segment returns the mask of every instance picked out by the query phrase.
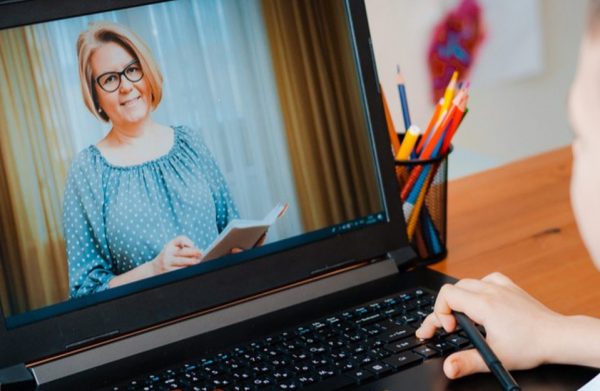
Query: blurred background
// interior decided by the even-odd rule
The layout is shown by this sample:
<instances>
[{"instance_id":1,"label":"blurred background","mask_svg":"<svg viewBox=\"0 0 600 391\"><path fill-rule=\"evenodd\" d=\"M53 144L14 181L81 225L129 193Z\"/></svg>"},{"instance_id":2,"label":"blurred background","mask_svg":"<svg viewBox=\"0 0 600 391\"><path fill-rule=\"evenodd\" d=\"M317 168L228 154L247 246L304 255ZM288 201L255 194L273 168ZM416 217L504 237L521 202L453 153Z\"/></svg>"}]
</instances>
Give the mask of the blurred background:
<instances>
[{"instance_id":1,"label":"blurred background","mask_svg":"<svg viewBox=\"0 0 600 391\"><path fill-rule=\"evenodd\" d=\"M467 78L471 83L469 113L453 141L454 151L450 159L449 170L450 179L456 178L570 144L573 136L569 125L566 104L569 87L575 71L580 39L584 26L585 0L564 1L558 0L426 0L422 1L402 0L367 0L367 7L378 73L391 109L396 129L404 131L396 83L396 65L400 66L405 79L412 122L425 129L433 110L432 85L438 75L431 71L432 55L460 58L466 62ZM440 41L440 30L448 27L463 31L465 37L478 33L476 48L462 46L451 40ZM446 25L451 14L455 18ZM440 76L450 78L451 72ZM456 19L463 23L457 28ZM478 8L478 14L472 12L474 7Z\"/></svg>"}]
</instances>

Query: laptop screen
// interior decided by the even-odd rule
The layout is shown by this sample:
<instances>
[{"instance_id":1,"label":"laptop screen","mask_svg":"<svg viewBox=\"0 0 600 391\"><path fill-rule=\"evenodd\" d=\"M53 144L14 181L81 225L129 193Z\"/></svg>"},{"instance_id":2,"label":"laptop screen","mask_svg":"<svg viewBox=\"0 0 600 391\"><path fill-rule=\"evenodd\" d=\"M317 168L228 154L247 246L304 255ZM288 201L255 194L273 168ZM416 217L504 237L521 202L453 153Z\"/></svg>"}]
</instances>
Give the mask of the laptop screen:
<instances>
[{"instance_id":1,"label":"laptop screen","mask_svg":"<svg viewBox=\"0 0 600 391\"><path fill-rule=\"evenodd\" d=\"M7 329L140 291L302 246L388 220L351 35L351 27L343 2L300 2L289 5L281 1L197 1L177 0L0 29L0 137L1 153L0 298ZM261 220L280 203L288 208L268 229L266 236L244 244L235 241L210 260L203 258L219 235L238 220Z\"/></svg>"},{"instance_id":2,"label":"laptop screen","mask_svg":"<svg viewBox=\"0 0 600 391\"><path fill-rule=\"evenodd\" d=\"M0 366L46 358L232 305L238 302L382 260L393 250L397 263L414 256L407 239L372 52L365 6L362 0L317 1L257 0L178 0L163 2L136 0L84 2L65 0L58 7L43 0L0 2L0 303L2 312Z\"/></svg>"}]
</instances>

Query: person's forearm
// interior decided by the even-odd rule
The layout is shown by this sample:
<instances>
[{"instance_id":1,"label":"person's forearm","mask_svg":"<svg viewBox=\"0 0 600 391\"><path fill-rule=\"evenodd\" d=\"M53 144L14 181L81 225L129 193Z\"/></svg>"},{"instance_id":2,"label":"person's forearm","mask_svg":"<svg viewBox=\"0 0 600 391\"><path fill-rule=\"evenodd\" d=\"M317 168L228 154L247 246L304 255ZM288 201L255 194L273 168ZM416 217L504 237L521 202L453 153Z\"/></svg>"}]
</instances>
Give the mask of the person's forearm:
<instances>
[{"instance_id":1,"label":"person's forearm","mask_svg":"<svg viewBox=\"0 0 600 391\"><path fill-rule=\"evenodd\" d=\"M560 323L560 327L556 330L556 334L553 339L548 341L551 347L548 361L552 363L580 365L600 368L600 319L587 316L564 316Z\"/></svg>"},{"instance_id":2,"label":"person's forearm","mask_svg":"<svg viewBox=\"0 0 600 391\"><path fill-rule=\"evenodd\" d=\"M152 262L147 262L129 271L119 275L117 275L109 281L108 285L110 289L111 288L150 277L154 275L153 267Z\"/></svg>"}]
</instances>

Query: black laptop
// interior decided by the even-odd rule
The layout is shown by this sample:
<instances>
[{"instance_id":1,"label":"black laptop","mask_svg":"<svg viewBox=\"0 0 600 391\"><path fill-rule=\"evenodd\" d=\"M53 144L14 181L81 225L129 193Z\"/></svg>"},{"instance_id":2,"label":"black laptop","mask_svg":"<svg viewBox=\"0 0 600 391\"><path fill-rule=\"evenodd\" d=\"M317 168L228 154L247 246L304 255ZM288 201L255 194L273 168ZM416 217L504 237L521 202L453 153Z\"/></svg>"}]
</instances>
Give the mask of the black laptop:
<instances>
[{"instance_id":1,"label":"black laptop","mask_svg":"<svg viewBox=\"0 0 600 391\"><path fill-rule=\"evenodd\" d=\"M432 309L436 291L451 278L419 266L406 234L369 32L367 8L362 0L316 1L262 0L87 1L1 0L0 5L0 126L2 149L2 224L0 252L0 300L2 307L0 330L0 389L109 390L172 390L347 389L382 390L500 389L490 374L449 383L440 370L444 355L471 346L463 333L441 333L428 342L416 339L413 331ZM240 219L259 219L279 201L290 207L270 228L262 245L178 270L88 294L72 294L61 211L67 169L77 153L98 141L107 127L87 112L80 96L75 40L91 21L107 20L127 26L149 45L164 75L163 98L154 118L174 125L183 124L201 137L220 168ZM517 380L530 389L574 389L594 373L574 367L550 367L516 374Z\"/></svg>"}]
</instances>

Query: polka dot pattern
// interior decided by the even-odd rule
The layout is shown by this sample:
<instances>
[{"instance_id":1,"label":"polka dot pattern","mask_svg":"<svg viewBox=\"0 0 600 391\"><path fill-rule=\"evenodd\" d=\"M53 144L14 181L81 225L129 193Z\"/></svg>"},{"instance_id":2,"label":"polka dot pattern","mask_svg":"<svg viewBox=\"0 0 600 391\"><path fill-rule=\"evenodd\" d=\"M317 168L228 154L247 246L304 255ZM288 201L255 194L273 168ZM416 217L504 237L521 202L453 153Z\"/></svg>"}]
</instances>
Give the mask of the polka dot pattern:
<instances>
[{"instance_id":1,"label":"polka dot pattern","mask_svg":"<svg viewBox=\"0 0 600 391\"><path fill-rule=\"evenodd\" d=\"M230 220L239 216L223 176L210 152L198 133L186 127L174 127L175 135L174 145L167 154L157 159L133 166L115 166L107 162L95 146L91 146L79 153L71 166L66 185L63 209L63 228L66 241L71 297L79 297L107 289L108 283L114 276L128 271L156 257L167 242L180 235L187 235L199 249L209 245L224 228Z\"/></svg>"}]
</instances>

